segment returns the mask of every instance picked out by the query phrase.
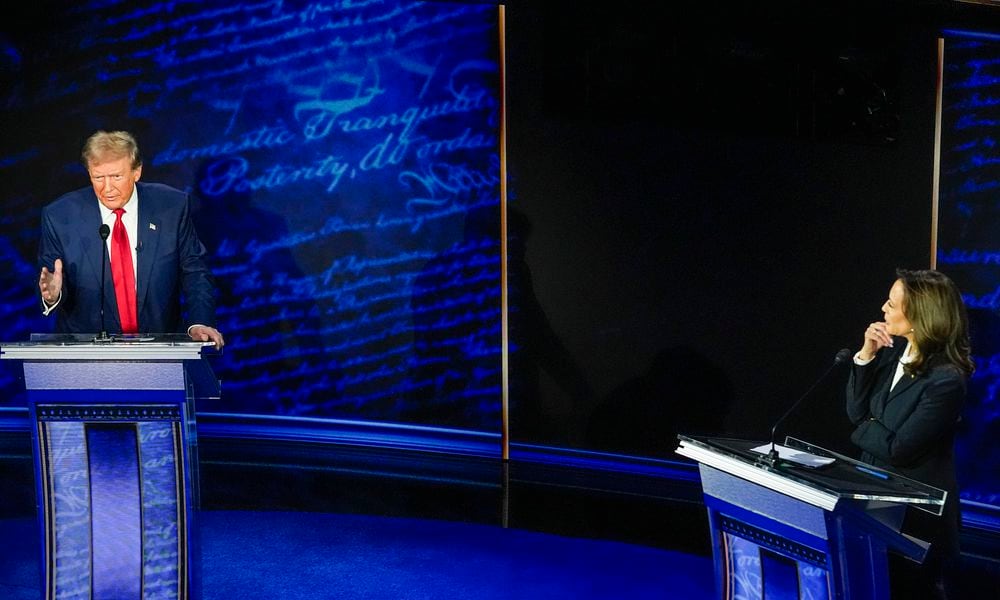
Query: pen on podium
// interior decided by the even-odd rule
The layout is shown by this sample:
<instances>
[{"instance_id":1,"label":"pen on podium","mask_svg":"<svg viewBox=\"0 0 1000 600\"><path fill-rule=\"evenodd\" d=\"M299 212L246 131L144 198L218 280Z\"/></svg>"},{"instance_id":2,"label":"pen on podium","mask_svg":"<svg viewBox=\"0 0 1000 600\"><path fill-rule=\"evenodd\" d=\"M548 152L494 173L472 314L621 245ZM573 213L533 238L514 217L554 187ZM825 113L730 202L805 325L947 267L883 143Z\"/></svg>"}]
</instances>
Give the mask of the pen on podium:
<instances>
[{"instance_id":1,"label":"pen on podium","mask_svg":"<svg viewBox=\"0 0 1000 600\"><path fill-rule=\"evenodd\" d=\"M873 476L885 480L889 480L889 475L860 465L856 465L855 469L859 471Z\"/></svg>"}]
</instances>

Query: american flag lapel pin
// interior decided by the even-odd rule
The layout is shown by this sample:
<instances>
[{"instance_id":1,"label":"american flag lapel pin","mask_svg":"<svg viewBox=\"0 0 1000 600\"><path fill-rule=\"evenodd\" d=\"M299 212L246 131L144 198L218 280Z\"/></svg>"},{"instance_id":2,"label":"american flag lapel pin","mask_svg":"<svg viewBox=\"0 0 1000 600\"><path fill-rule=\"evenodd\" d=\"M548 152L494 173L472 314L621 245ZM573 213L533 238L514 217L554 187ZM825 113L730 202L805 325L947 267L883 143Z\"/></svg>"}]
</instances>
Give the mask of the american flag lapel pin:
<instances>
[{"instance_id":1,"label":"american flag lapel pin","mask_svg":"<svg viewBox=\"0 0 1000 600\"><path fill-rule=\"evenodd\" d=\"M148 229L155 231L156 229L156 225L153 223L149 223L148 227L150 228Z\"/></svg>"}]
</instances>

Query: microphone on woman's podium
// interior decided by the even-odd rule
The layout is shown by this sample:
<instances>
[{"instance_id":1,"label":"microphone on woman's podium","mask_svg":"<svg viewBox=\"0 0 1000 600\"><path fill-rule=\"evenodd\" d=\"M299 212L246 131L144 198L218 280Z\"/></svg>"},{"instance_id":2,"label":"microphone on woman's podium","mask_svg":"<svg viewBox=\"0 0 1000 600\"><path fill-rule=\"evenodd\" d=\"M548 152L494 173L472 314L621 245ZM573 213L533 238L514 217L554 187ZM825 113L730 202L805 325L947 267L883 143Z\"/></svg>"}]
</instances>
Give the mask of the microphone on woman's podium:
<instances>
[{"instance_id":1,"label":"microphone on woman's podium","mask_svg":"<svg viewBox=\"0 0 1000 600\"><path fill-rule=\"evenodd\" d=\"M797 408L804 398L806 398L820 382L824 380L827 376L836 366L850 358L852 354L849 348L842 348L836 355L833 363L827 369L799 399L774 423L770 433L770 450L767 455L767 459L772 466L777 464L780 455L775 447L775 435L779 424Z\"/></svg>"}]
</instances>

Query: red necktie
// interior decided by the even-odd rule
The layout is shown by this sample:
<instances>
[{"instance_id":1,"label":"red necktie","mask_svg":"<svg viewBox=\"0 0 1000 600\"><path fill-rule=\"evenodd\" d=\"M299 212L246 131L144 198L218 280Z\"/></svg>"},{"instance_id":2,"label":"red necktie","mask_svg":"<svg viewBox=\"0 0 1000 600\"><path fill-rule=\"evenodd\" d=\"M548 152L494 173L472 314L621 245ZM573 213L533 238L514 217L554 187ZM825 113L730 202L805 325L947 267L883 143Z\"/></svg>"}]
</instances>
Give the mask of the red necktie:
<instances>
[{"instance_id":1,"label":"red necktie","mask_svg":"<svg viewBox=\"0 0 1000 600\"><path fill-rule=\"evenodd\" d=\"M112 234L111 267L120 319L122 327L122 333L138 333L137 320L136 289L131 250L128 235L121 218L125 210L120 208L113 211L117 217Z\"/></svg>"}]
</instances>

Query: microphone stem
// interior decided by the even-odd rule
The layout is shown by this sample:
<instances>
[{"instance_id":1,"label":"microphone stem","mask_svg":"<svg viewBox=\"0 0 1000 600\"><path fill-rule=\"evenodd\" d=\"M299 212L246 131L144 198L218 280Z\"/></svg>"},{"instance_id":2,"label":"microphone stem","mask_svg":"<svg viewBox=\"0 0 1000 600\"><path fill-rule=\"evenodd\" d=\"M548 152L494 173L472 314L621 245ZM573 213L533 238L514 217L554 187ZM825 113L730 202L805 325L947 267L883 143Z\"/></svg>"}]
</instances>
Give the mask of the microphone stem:
<instances>
[{"instance_id":1,"label":"microphone stem","mask_svg":"<svg viewBox=\"0 0 1000 600\"><path fill-rule=\"evenodd\" d=\"M849 349L842 349L836 356L834 361L812 385L805 393L800 396L798 400L776 421L770 432L770 450L767 456L769 461L772 466L776 465L780 456L775 444L776 431L785 418L793 412L797 407L829 374L835 367L845 360L849 354Z\"/></svg>"},{"instance_id":2,"label":"microphone stem","mask_svg":"<svg viewBox=\"0 0 1000 600\"><path fill-rule=\"evenodd\" d=\"M823 381L828 373L839 363L836 362L831 365L828 368L798 400L781 416L772 428L770 438L773 451L775 435L778 427L781 423L798 405L802 400L806 397L817 387L819 383Z\"/></svg>"},{"instance_id":3,"label":"microphone stem","mask_svg":"<svg viewBox=\"0 0 1000 600\"><path fill-rule=\"evenodd\" d=\"M106 277L105 273L109 260L108 261L107 239L110 233L110 228L106 225L102 225L99 230L99 234L101 238L102 253L101 276L100 303L101 332L98 341L110 341L106 330L105 311L105 289Z\"/></svg>"}]
</instances>

